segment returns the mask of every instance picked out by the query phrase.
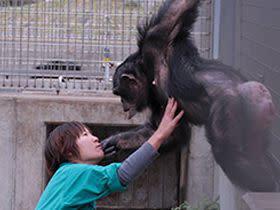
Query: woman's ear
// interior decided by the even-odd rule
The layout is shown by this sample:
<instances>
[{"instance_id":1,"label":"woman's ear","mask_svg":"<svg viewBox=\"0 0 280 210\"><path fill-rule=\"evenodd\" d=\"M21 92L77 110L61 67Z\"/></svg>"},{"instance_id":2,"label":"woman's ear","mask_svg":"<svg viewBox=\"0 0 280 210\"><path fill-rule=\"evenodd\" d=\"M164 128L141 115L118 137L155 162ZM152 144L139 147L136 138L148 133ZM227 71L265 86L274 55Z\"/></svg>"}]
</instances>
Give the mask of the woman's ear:
<instances>
[{"instance_id":1,"label":"woman's ear","mask_svg":"<svg viewBox=\"0 0 280 210\"><path fill-rule=\"evenodd\" d=\"M69 160L67 161L74 162L75 159L77 159L77 157L74 157L73 153L72 152L68 152L67 155L67 157L65 157Z\"/></svg>"}]
</instances>

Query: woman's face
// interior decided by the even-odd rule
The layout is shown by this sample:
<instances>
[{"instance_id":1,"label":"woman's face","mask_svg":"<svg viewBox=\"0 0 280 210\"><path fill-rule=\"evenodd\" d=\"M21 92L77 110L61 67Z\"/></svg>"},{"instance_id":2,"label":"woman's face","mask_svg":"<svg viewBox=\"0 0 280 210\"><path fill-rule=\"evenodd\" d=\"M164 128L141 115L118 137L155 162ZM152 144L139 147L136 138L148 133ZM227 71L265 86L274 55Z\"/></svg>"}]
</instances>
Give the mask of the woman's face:
<instances>
[{"instance_id":1,"label":"woman's face","mask_svg":"<svg viewBox=\"0 0 280 210\"><path fill-rule=\"evenodd\" d=\"M80 161L84 163L96 164L100 162L103 158L104 157L104 153L101 145L98 138L97 137L92 135L86 128L85 130L81 135L76 141L76 143L78 147L80 155Z\"/></svg>"}]
</instances>

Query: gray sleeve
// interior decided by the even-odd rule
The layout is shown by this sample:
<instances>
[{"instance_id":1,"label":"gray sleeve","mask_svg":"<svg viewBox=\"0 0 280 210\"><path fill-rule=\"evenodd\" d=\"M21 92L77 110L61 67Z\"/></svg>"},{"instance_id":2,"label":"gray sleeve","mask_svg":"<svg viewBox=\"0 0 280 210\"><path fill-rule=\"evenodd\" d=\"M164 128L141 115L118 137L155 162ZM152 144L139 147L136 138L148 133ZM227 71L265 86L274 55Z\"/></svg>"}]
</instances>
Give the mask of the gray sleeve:
<instances>
[{"instance_id":1,"label":"gray sleeve","mask_svg":"<svg viewBox=\"0 0 280 210\"><path fill-rule=\"evenodd\" d=\"M147 142L145 142L142 146L129 156L122 164L119 168L118 171L119 178L122 185L124 185L124 186L128 184L134 179L142 173L159 155L157 151L152 145Z\"/></svg>"}]
</instances>

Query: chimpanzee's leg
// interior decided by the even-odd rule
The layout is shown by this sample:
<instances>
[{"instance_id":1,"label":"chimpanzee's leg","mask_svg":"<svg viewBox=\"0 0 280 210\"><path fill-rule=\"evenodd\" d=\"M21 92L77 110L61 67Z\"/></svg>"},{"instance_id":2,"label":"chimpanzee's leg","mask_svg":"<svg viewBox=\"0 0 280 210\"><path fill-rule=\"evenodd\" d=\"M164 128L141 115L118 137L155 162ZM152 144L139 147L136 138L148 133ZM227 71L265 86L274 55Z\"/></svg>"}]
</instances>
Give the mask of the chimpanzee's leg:
<instances>
[{"instance_id":1,"label":"chimpanzee's leg","mask_svg":"<svg viewBox=\"0 0 280 210\"><path fill-rule=\"evenodd\" d=\"M247 100L237 93L237 91L233 91L228 93L230 94L221 95L215 100L211 108L209 119L206 126L207 136L213 152L215 159L232 182L246 189L253 191L276 191L278 183L274 168L267 156L267 149L269 142L267 130L261 130L255 129L255 123L251 120L255 119L250 114L250 107Z\"/></svg>"}]
</instances>

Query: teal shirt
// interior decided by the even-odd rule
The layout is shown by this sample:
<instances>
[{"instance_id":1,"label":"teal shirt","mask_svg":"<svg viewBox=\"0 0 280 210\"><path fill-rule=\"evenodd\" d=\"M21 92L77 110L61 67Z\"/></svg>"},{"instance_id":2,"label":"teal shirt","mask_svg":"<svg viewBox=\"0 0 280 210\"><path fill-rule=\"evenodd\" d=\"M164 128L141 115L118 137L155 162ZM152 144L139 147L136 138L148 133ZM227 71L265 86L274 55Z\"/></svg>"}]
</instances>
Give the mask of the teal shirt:
<instances>
[{"instance_id":1,"label":"teal shirt","mask_svg":"<svg viewBox=\"0 0 280 210\"><path fill-rule=\"evenodd\" d=\"M117 174L117 170L121 164L119 163L114 163L107 166L102 166L85 164L69 163L63 163L59 168L53 176L46 187L39 201L35 210L72 210L76 209L91 210L95 209L95 201L101 198L106 196L111 193L117 191L121 191L125 190L125 187L121 185Z\"/></svg>"}]
</instances>

